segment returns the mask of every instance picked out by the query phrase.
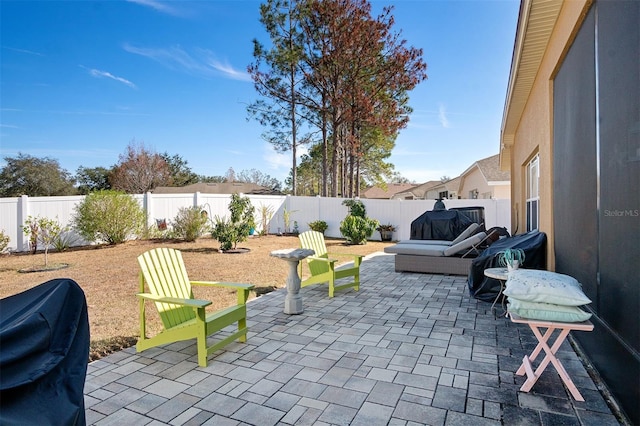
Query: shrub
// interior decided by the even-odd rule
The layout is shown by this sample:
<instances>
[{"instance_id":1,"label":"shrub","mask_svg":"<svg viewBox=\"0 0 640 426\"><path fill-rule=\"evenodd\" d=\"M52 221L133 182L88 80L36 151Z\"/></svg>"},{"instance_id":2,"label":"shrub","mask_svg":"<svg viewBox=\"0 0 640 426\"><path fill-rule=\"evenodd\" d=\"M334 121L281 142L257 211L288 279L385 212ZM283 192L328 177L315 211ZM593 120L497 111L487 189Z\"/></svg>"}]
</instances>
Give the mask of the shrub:
<instances>
[{"instance_id":1,"label":"shrub","mask_svg":"<svg viewBox=\"0 0 640 426\"><path fill-rule=\"evenodd\" d=\"M350 215L365 218L366 216L366 208L362 201L358 200L348 199L350 200L344 200L341 204L348 206L350 213Z\"/></svg>"},{"instance_id":2,"label":"shrub","mask_svg":"<svg viewBox=\"0 0 640 426\"><path fill-rule=\"evenodd\" d=\"M284 230L285 234L289 233L291 232L290 225L291 221L291 217L294 212L297 212L297 210L290 210L285 207L284 206L283 212L283 216Z\"/></svg>"},{"instance_id":3,"label":"shrub","mask_svg":"<svg viewBox=\"0 0 640 426\"><path fill-rule=\"evenodd\" d=\"M237 194L232 194L231 201L229 204L230 218L226 219L215 216L214 223L211 234L220 244L220 250L225 251L236 247L238 242L245 241L250 234L252 228L255 228L255 223L254 214L255 208L252 206L251 201L248 197L242 197Z\"/></svg>"},{"instance_id":4,"label":"shrub","mask_svg":"<svg viewBox=\"0 0 640 426\"><path fill-rule=\"evenodd\" d=\"M374 231L379 224L378 220L367 218L366 215L366 208L361 200L345 200L342 204L347 206L350 212L340 224L340 231L350 244L366 244L367 238L371 237Z\"/></svg>"},{"instance_id":5,"label":"shrub","mask_svg":"<svg viewBox=\"0 0 640 426\"><path fill-rule=\"evenodd\" d=\"M245 241L240 238L241 231L240 227L235 226L231 221L221 217L215 216L211 233L213 238L215 238L220 244L220 251L226 251L236 247L238 241ZM247 237L249 232L247 231Z\"/></svg>"},{"instance_id":6,"label":"shrub","mask_svg":"<svg viewBox=\"0 0 640 426\"><path fill-rule=\"evenodd\" d=\"M4 253L6 251L10 241L10 237L9 236L5 234L4 230L0 230L0 254Z\"/></svg>"},{"instance_id":7,"label":"shrub","mask_svg":"<svg viewBox=\"0 0 640 426\"><path fill-rule=\"evenodd\" d=\"M269 223L273 215L274 211L273 207L261 204L259 209L260 214L261 228L260 235L267 235L269 230Z\"/></svg>"},{"instance_id":8,"label":"shrub","mask_svg":"<svg viewBox=\"0 0 640 426\"><path fill-rule=\"evenodd\" d=\"M194 207L184 208L180 208L172 224L175 237L189 241L194 241L208 230L208 217L202 214L202 208L195 206Z\"/></svg>"},{"instance_id":9,"label":"shrub","mask_svg":"<svg viewBox=\"0 0 640 426\"><path fill-rule=\"evenodd\" d=\"M375 229L378 225L378 221L374 219L366 218L358 216L349 215L340 223L340 231L350 244L366 244L367 238L371 237Z\"/></svg>"},{"instance_id":10,"label":"shrub","mask_svg":"<svg viewBox=\"0 0 640 426\"><path fill-rule=\"evenodd\" d=\"M49 247L53 245L55 241L59 239L61 234L67 230L67 228L62 227L57 220L49 219L45 217L36 217L28 216L23 227L24 233L28 235L31 243L37 247L37 243L40 242L44 247L44 256L45 260L44 265L48 267L48 253Z\"/></svg>"},{"instance_id":11,"label":"shrub","mask_svg":"<svg viewBox=\"0 0 640 426\"><path fill-rule=\"evenodd\" d=\"M29 238L29 245L32 254L36 254L38 245L38 236L39 230L38 223L36 219L29 216L28 217L23 226L23 231Z\"/></svg>"},{"instance_id":12,"label":"shrub","mask_svg":"<svg viewBox=\"0 0 640 426\"><path fill-rule=\"evenodd\" d=\"M92 193L86 196L84 200L76 206L76 213L74 218L75 228L82 237L89 241L104 242L111 244L118 244L137 237L144 228L145 214L136 200L130 195L122 192L110 190L104 190Z\"/></svg>"},{"instance_id":13,"label":"shrub","mask_svg":"<svg viewBox=\"0 0 640 426\"><path fill-rule=\"evenodd\" d=\"M70 230L69 227L65 227L61 233L53 240L52 244L56 251L61 252L67 250L71 246L78 242L78 236Z\"/></svg>"},{"instance_id":14,"label":"shrub","mask_svg":"<svg viewBox=\"0 0 640 426\"><path fill-rule=\"evenodd\" d=\"M311 230L319 232L323 234L328 229L328 225L325 221L319 220L318 220L308 223L308 225Z\"/></svg>"}]
</instances>

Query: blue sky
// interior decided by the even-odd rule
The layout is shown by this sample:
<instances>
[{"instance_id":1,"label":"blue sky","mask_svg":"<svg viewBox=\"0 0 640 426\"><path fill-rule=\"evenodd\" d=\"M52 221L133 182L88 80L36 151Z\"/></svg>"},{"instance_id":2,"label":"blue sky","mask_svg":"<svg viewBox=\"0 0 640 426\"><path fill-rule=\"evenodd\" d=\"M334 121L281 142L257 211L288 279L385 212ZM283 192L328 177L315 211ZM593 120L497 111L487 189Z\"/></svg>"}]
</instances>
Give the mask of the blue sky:
<instances>
[{"instance_id":1,"label":"blue sky","mask_svg":"<svg viewBox=\"0 0 640 426\"><path fill-rule=\"evenodd\" d=\"M254 168L283 181L291 167L290 153L278 154L260 137L264 129L253 121L247 122L246 105L258 99L245 67L252 62L252 38L269 43L259 19L259 1L166 1L148 0L120 1L0 1L1 36L0 101L0 157L15 156L20 153L57 159L62 167L74 174L78 167L111 167L133 139L158 153L179 154L198 175L224 175L231 166L238 172ZM519 8L519 0L467 1L453 0L372 0L374 13L389 5L394 5L395 26L411 46L423 48L428 78L410 93L410 104L414 110L408 127L401 131L390 159L400 174L418 183L460 174L475 161L498 152L500 128Z\"/></svg>"}]
</instances>

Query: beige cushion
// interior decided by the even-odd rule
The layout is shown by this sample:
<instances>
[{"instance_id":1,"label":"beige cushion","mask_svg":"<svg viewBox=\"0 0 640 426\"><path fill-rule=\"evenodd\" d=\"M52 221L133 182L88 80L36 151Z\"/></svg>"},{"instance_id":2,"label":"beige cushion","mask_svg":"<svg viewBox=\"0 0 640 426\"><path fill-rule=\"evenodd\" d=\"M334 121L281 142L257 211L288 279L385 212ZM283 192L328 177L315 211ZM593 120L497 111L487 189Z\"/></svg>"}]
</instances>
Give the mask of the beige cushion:
<instances>
[{"instance_id":1,"label":"beige cushion","mask_svg":"<svg viewBox=\"0 0 640 426\"><path fill-rule=\"evenodd\" d=\"M451 242L451 246L459 243L471 236L480 226L479 224L474 222L470 225L456 238Z\"/></svg>"},{"instance_id":2,"label":"beige cushion","mask_svg":"<svg viewBox=\"0 0 640 426\"><path fill-rule=\"evenodd\" d=\"M419 255L436 257L440 257L444 256L444 250L447 246L443 246L433 245L433 246L422 244L397 244L393 246L385 247L384 250L386 253L390 253L412 255Z\"/></svg>"},{"instance_id":3,"label":"beige cushion","mask_svg":"<svg viewBox=\"0 0 640 426\"><path fill-rule=\"evenodd\" d=\"M486 233L480 232L456 244L446 248L444 252L444 256L451 256L458 253L468 250L476 244L480 243L486 236Z\"/></svg>"}]
</instances>

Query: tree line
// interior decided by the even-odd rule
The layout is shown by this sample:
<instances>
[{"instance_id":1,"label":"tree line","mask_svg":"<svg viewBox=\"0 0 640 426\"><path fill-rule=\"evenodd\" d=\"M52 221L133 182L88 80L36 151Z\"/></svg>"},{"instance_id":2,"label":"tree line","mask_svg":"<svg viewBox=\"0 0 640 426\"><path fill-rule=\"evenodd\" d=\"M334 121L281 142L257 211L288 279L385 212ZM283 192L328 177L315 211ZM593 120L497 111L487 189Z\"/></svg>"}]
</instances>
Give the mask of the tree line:
<instances>
[{"instance_id":1,"label":"tree line","mask_svg":"<svg viewBox=\"0 0 640 426\"><path fill-rule=\"evenodd\" d=\"M118 163L110 167L79 167L74 175L60 166L58 160L47 157L40 158L21 153L14 157L4 156L5 166L0 169L0 197L15 197L23 195L34 196L49 196L82 195L98 191L111 189L133 194L145 193L159 186L169 186L180 187L201 182L215 183L234 182L253 183L277 191L281 191L282 183L276 179L255 169L245 170L237 173L230 167L224 176L205 176L194 173L188 165L187 161L177 154L157 153L140 143L133 141L127 147L125 152L119 156Z\"/></svg>"},{"instance_id":2,"label":"tree line","mask_svg":"<svg viewBox=\"0 0 640 426\"><path fill-rule=\"evenodd\" d=\"M372 16L370 3L366 0L268 0L260 6L261 22L269 35L269 46L254 39L254 62L247 67L260 98L247 107L249 117L257 120L266 128L263 137L279 151L292 151L292 168L287 182L294 194L350 197L357 196L365 181L371 184L383 182L393 175L393 165L387 162L399 131L407 125L411 111L408 92L427 77L421 49L410 47L393 28L394 20L391 7L386 7L379 16ZM308 152L297 165L298 150L308 144Z\"/></svg>"}]
</instances>

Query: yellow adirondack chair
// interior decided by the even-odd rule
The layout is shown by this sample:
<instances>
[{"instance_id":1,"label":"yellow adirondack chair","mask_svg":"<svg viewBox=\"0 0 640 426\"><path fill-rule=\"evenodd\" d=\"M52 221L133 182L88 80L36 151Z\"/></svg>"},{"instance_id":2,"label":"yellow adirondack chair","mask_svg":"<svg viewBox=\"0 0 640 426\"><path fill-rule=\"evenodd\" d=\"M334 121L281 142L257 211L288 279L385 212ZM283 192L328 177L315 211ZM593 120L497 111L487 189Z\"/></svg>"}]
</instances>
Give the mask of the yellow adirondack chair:
<instances>
[{"instance_id":1,"label":"yellow adirondack chair","mask_svg":"<svg viewBox=\"0 0 640 426\"><path fill-rule=\"evenodd\" d=\"M336 290L340 290L352 287L357 291L359 290L360 278L360 267L362 260L362 256L346 254L328 253L323 234L316 231L307 231L300 234L299 238L302 248L311 249L315 251L315 256L307 257L306 259L311 276L301 282L301 287L325 282L329 282L329 297L333 297ZM341 256L353 256L354 262L352 267L337 269L335 265L338 260L329 258L329 256ZM336 284L336 280L347 278L354 277L351 281L344 283ZM302 274L302 262L301 264L301 276Z\"/></svg>"},{"instance_id":2,"label":"yellow adirondack chair","mask_svg":"<svg viewBox=\"0 0 640 426\"><path fill-rule=\"evenodd\" d=\"M246 322L246 304L249 292L255 286L248 284L227 283L189 280L180 251L166 248L158 248L145 252L137 258L141 269L139 276L140 293L138 293L140 308L140 337L136 346L138 352L160 345L193 338L197 338L198 364L204 368L207 364L207 356L231 342L237 339L242 342L246 342L247 327ZM211 301L194 299L191 286L211 286L237 289L237 305L211 313L206 313L205 308L211 305ZM154 301L165 329L151 338L146 337L145 300ZM215 344L207 347L207 336L238 322L238 330ZM145 294L145 282L150 292Z\"/></svg>"}]
</instances>

